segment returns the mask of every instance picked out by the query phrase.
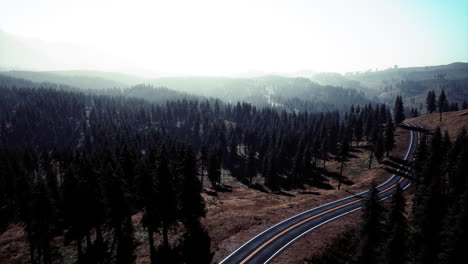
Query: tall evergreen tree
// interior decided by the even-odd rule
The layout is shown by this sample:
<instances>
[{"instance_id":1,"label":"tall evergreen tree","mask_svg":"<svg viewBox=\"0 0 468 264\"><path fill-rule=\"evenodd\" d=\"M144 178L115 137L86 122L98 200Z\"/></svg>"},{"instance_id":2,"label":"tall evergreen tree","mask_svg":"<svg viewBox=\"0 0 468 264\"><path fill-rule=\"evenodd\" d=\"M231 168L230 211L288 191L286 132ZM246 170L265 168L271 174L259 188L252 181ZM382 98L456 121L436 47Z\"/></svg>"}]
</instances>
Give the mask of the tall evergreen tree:
<instances>
[{"instance_id":1,"label":"tall evergreen tree","mask_svg":"<svg viewBox=\"0 0 468 264\"><path fill-rule=\"evenodd\" d=\"M163 249L166 253L169 249L169 235L168 237L169 229L176 223L177 215L177 202L174 184L173 181L173 175L169 169L167 157L168 154L164 148L160 154L159 161L156 174L157 180L157 200L156 200L159 219L158 223L163 237Z\"/></svg>"},{"instance_id":2,"label":"tall evergreen tree","mask_svg":"<svg viewBox=\"0 0 468 264\"><path fill-rule=\"evenodd\" d=\"M385 129L385 137L384 148L386 152L386 156L388 157L389 156L389 152L394 149L395 145L395 129L393 123L394 122L388 122Z\"/></svg>"},{"instance_id":3,"label":"tall evergreen tree","mask_svg":"<svg viewBox=\"0 0 468 264\"><path fill-rule=\"evenodd\" d=\"M443 191L443 166L441 160L444 159L442 135L438 127L433 134L430 146L430 154L424 165L423 171L424 179L420 182L418 187L422 192L422 197L417 199L413 209L414 217L414 221L413 242L416 246L415 251L416 252L414 262L417 263L436 263L437 252L439 251L441 242L440 233L442 222L442 217L445 213L445 207L446 197Z\"/></svg>"},{"instance_id":4,"label":"tall evergreen tree","mask_svg":"<svg viewBox=\"0 0 468 264\"><path fill-rule=\"evenodd\" d=\"M338 155L336 156L336 160L340 162L341 162L340 169L339 181L338 186L338 190L340 189L342 181L342 176L344 164L347 159L347 157L349 153L349 145L347 141L346 140L342 142Z\"/></svg>"},{"instance_id":5,"label":"tall evergreen tree","mask_svg":"<svg viewBox=\"0 0 468 264\"><path fill-rule=\"evenodd\" d=\"M246 177L248 179L250 186L252 183L253 178L255 178L257 174L256 160L255 153L252 151L250 151L248 157L246 169L245 171Z\"/></svg>"},{"instance_id":6,"label":"tall evergreen tree","mask_svg":"<svg viewBox=\"0 0 468 264\"><path fill-rule=\"evenodd\" d=\"M395 101L394 112L394 116L395 122L396 124L400 124L405 118L404 110L403 101L401 96L397 96Z\"/></svg>"},{"instance_id":7,"label":"tall evergreen tree","mask_svg":"<svg viewBox=\"0 0 468 264\"><path fill-rule=\"evenodd\" d=\"M426 99L426 105L427 113L433 113L436 109L437 108L436 103L436 96L434 90L432 90L428 92Z\"/></svg>"},{"instance_id":8,"label":"tall evergreen tree","mask_svg":"<svg viewBox=\"0 0 468 264\"><path fill-rule=\"evenodd\" d=\"M219 151L215 151L213 150L210 154L209 158L208 167L208 178L210 181L213 187L219 187L221 183L221 156Z\"/></svg>"},{"instance_id":9,"label":"tall evergreen tree","mask_svg":"<svg viewBox=\"0 0 468 264\"><path fill-rule=\"evenodd\" d=\"M153 176L154 174L147 165L142 161L137 167L137 173L136 180L138 185L137 188L141 205L143 208L143 216L141 220L142 225L147 229L151 263L156 264L156 251L154 243L154 232L158 226L158 219L159 213L157 210L157 195L156 190L155 181ZM155 170L153 165L153 170Z\"/></svg>"},{"instance_id":10,"label":"tall evergreen tree","mask_svg":"<svg viewBox=\"0 0 468 264\"><path fill-rule=\"evenodd\" d=\"M360 232L360 240L358 248L353 258L353 263L365 264L378 263L378 258L379 254L378 249L378 245L380 244L382 236L382 222L383 208L379 200L378 195L378 191L374 182L368 194L362 217L363 221Z\"/></svg>"},{"instance_id":11,"label":"tall evergreen tree","mask_svg":"<svg viewBox=\"0 0 468 264\"><path fill-rule=\"evenodd\" d=\"M405 214L405 199L403 195L402 190L399 185L392 199L392 204L387 216L385 227L385 231L386 231L381 254L381 263L392 264L405 264L408 260L409 248L408 240L409 230L407 220Z\"/></svg>"},{"instance_id":12,"label":"tall evergreen tree","mask_svg":"<svg viewBox=\"0 0 468 264\"><path fill-rule=\"evenodd\" d=\"M442 113L446 111L447 111L448 105L448 101L443 88L439 96L438 103L438 107L440 115L440 122L442 122Z\"/></svg>"}]
</instances>

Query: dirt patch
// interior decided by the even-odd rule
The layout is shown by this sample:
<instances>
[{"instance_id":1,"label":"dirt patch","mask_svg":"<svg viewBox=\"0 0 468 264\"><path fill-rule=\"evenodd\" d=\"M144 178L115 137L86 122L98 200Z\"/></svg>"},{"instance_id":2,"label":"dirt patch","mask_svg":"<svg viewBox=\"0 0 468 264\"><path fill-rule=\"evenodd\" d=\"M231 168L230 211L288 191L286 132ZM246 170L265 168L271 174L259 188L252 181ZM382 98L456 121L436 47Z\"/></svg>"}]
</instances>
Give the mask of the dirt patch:
<instances>
[{"instance_id":1,"label":"dirt patch","mask_svg":"<svg viewBox=\"0 0 468 264\"><path fill-rule=\"evenodd\" d=\"M315 188L299 191L290 192L294 197L269 194L239 186L235 187L230 193L222 193L215 197L205 197L208 205L208 214L206 220L206 225L211 235L215 254L214 261L218 262L254 236L271 226L287 218L304 211L337 199L351 195L346 191L357 192L367 190L374 179L378 184L386 181L392 174L387 169L389 165L379 164L375 160L370 170L368 170L368 161L369 153L364 149L365 143L361 143L362 147L356 149L342 172L345 178L355 183L351 185L342 185L341 190L322 190ZM276 257L273 263L300 263L314 251L319 250L337 234L337 230L343 231L348 227L358 224L360 212L356 212L348 216L341 218L319 228L293 244L286 250ZM404 158L410 140L408 131L398 128L396 132L396 138L397 148L389 155L395 158ZM328 161L325 167L327 171L339 173L340 163L333 161ZM339 185L337 179L329 177L329 184L335 188Z\"/></svg>"},{"instance_id":2,"label":"dirt patch","mask_svg":"<svg viewBox=\"0 0 468 264\"><path fill-rule=\"evenodd\" d=\"M418 123L424 126L426 129L433 130L439 125L443 133L446 129L448 131L452 141L454 140L463 128L468 129L468 109L463 110L450 112L446 112L442 114L442 122L440 122L440 113L435 113L422 116L405 120L405 122L409 122Z\"/></svg>"},{"instance_id":3,"label":"dirt patch","mask_svg":"<svg viewBox=\"0 0 468 264\"><path fill-rule=\"evenodd\" d=\"M0 263L7 263L16 264L25 263L29 254L27 241L25 241L24 232L22 227L18 225L10 225L4 233L0 235Z\"/></svg>"},{"instance_id":4,"label":"dirt patch","mask_svg":"<svg viewBox=\"0 0 468 264\"><path fill-rule=\"evenodd\" d=\"M203 221L211 236L213 249L215 253L214 259L217 263L251 238L269 227L289 217L328 202L350 195L346 190L354 193L368 189L372 181L383 182L392 174L385 169L389 166L374 161L371 170L368 170L368 151L365 151L365 143L360 143L360 147L355 148L343 171L344 178L354 183L353 185L342 185L341 190L336 190L338 182L336 177L328 177L329 183L335 189L329 190L323 190L312 187L295 191L288 191L286 195L267 193L249 188L228 176L223 174L223 182L226 188L222 191L214 193L210 188L206 187L207 193L202 194L206 201L207 215ZM351 215L337 220L319 228L294 244L277 257L274 263L303 263L303 259L310 255L312 251L319 250L340 231L359 222L359 211ZM0 234L0 263L11 263L16 264L27 263L29 258L28 246L22 227L18 225L11 225L4 233ZM137 214L133 218L135 232L137 263L150 263L147 241L147 233L140 224L141 214ZM53 243L60 246L58 254L58 263L74 263L76 256L74 244L63 246L63 238L57 238ZM390 155L397 158L404 158L409 142L409 133L403 129L397 128L396 135L397 147ZM339 173L340 163L333 161L328 161L325 168L329 173ZM179 237L174 234L171 238L174 243ZM156 241L160 238L155 237Z\"/></svg>"}]
</instances>

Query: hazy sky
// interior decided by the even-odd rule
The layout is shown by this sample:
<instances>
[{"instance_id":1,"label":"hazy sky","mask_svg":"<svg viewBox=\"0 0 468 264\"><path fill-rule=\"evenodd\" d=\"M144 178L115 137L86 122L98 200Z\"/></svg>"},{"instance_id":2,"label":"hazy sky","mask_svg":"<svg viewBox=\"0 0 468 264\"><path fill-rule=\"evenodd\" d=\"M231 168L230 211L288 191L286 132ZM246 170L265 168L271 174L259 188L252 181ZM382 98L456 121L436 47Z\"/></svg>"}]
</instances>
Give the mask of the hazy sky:
<instances>
[{"instance_id":1,"label":"hazy sky","mask_svg":"<svg viewBox=\"0 0 468 264\"><path fill-rule=\"evenodd\" d=\"M122 66L96 60L96 69L105 70L134 69L175 74L228 75L255 70L267 72L291 72L308 69L319 71L349 71L391 67L394 63L403 66L411 66L445 64L457 61L468 62L468 0L396 0L388 1L370 0L274 1L238 0L228 1L214 0L120 1L76 0L0 0L0 29L13 34L41 39L46 41L71 43L102 51L122 59Z\"/></svg>"}]
</instances>

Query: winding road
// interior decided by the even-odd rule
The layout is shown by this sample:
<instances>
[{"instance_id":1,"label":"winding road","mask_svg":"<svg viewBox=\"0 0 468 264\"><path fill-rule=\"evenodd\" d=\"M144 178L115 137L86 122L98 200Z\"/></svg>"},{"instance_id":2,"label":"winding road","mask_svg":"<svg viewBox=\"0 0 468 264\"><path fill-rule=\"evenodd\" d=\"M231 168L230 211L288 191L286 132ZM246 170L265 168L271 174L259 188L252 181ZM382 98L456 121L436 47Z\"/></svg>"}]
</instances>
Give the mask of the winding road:
<instances>
[{"instance_id":1,"label":"winding road","mask_svg":"<svg viewBox=\"0 0 468 264\"><path fill-rule=\"evenodd\" d=\"M285 220L267 229L244 244L219 263L221 264L251 264L268 263L278 254L302 236L327 223L360 209L364 204L369 191L365 191L358 194L343 198L303 212ZM408 188L412 181L410 175L411 168L404 164L400 164L397 172L391 176L388 180L377 187L379 194L379 198L383 200L392 196L399 184L402 189ZM421 126L407 123L402 124L410 129L410 142L404 161L412 161L416 152L416 148L420 140L420 132L411 130L413 128L422 128Z\"/></svg>"}]
</instances>

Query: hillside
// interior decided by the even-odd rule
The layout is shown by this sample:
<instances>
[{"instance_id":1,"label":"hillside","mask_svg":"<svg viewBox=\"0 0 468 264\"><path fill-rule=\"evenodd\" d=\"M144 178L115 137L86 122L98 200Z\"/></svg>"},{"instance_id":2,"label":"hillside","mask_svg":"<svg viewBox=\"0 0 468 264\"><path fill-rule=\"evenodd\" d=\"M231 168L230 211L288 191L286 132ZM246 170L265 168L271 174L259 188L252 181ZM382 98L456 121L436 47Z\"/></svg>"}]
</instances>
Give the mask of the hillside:
<instances>
[{"instance_id":1,"label":"hillside","mask_svg":"<svg viewBox=\"0 0 468 264\"><path fill-rule=\"evenodd\" d=\"M243 101L254 104L258 106L273 106L293 110L324 111L338 108L341 110L347 109L352 104L366 104L374 101L370 97L360 90L340 87L335 86L321 85L305 78L295 78L279 76L262 76L264 77L246 78L206 77L182 77L160 78L147 81L157 86L162 86L179 91L186 92L208 97L215 97L230 103L235 103L239 101Z\"/></svg>"},{"instance_id":2,"label":"hillside","mask_svg":"<svg viewBox=\"0 0 468 264\"><path fill-rule=\"evenodd\" d=\"M98 72L88 71L9 71L7 72L3 72L3 74L11 77L29 80L35 82L40 82L54 83L76 87L79 87L83 89L88 89L123 88L133 84L139 84L138 80L133 83L129 81L125 82L120 78L109 73L108 78L102 77L106 74L98 74Z\"/></svg>"},{"instance_id":3,"label":"hillside","mask_svg":"<svg viewBox=\"0 0 468 264\"><path fill-rule=\"evenodd\" d=\"M343 75L336 73L319 73L312 76L310 79L322 85L334 85L366 91L366 95L371 96L377 96L379 102L392 105L395 96L400 95L404 98L405 107L418 109L419 111L424 110L425 99L428 91L435 90L437 94L440 93L441 89L445 89L447 95L450 102L456 102L462 104L463 100L468 98L468 63L457 62L446 65L420 67L398 68L393 68L384 70L353 73L347 73Z\"/></svg>"},{"instance_id":4,"label":"hillside","mask_svg":"<svg viewBox=\"0 0 468 264\"><path fill-rule=\"evenodd\" d=\"M443 131L447 130L453 141L463 128L468 129L468 109L464 110L457 111L451 112L447 112L443 113L442 118L442 122L440 122L440 117L439 113L435 113L422 116L405 120L405 122L417 123L423 125L426 129L433 130L438 126L440 126L442 132Z\"/></svg>"}]
</instances>

